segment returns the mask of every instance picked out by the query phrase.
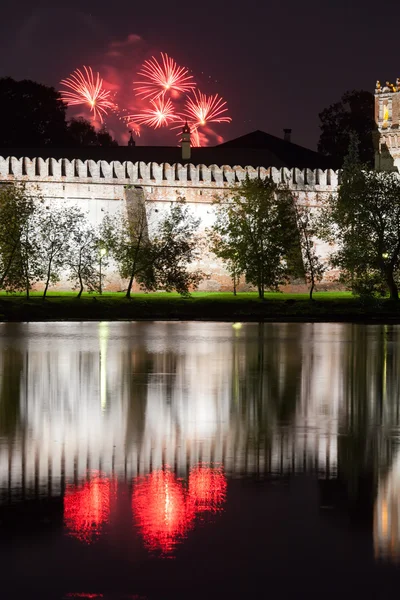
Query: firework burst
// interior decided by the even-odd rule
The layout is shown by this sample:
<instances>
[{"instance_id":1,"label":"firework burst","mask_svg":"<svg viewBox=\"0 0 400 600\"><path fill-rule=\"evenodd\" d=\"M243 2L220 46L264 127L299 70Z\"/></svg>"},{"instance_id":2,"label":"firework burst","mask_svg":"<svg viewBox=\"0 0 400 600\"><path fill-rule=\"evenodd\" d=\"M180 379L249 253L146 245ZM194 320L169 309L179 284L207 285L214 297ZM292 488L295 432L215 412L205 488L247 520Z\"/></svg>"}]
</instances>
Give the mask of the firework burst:
<instances>
[{"instance_id":1,"label":"firework burst","mask_svg":"<svg viewBox=\"0 0 400 600\"><path fill-rule=\"evenodd\" d=\"M190 134L191 145L194 147L200 147L201 145L200 135L199 131L196 126L193 125L189 128L191 129Z\"/></svg>"},{"instance_id":2,"label":"firework burst","mask_svg":"<svg viewBox=\"0 0 400 600\"><path fill-rule=\"evenodd\" d=\"M114 103L111 99L111 91L105 90L103 86L103 80L98 72L95 77L91 67L84 66L83 71L79 69L75 70L67 79L63 79L59 84L64 86L68 90L61 90L61 96L63 101L69 105L78 105L83 104L89 106L94 118L103 122L103 117L107 115L109 110L114 108Z\"/></svg>"},{"instance_id":3,"label":"firework burst","mask_svg":"<svg viewBox=\"0 0 400 600\"><path fill-rule=\"evenodd\" d=\"M137 74L145 79L143 80L134 82L136 95L141 96L145 99L147 98L156 99L168 92L177 93L187 93L193 90L196 85L193 80L193 76L189 75L189 71L184 67L180 67L175 61L165 53L161 53L161 63L154 56L144 62L141 69Z\"/></svg>"},{"instance_id":4,"label":"firework burst","mask_svg":"<svg viewBox=\"0 0 400 600\"><path fill-rule=\"evenodd\" d=\"M151 127L155 129L168 125L172 122L179 118L174 112L174 108L170 99L166 100L162 97L157 98L159 99L150 100L152 107L144 110L140 113L135 115L131 115L127 117L128 123L132 122Z\"/></svg>"},{"instance_id":5,"label":"firework burst","mask_svg":"<svg viewBox=\"0 0 400 600\"><path fill-rule=\"evenodd\" d=\"M174 125L170 130L178 130L177 137L181 138L182 134L182 130L185 125L188 125L190 129L190 141L192 147L200 147L201 145L200 133L197 127L192 123L188 123L185 117L182 121L182 114L177 118L179 118L179 124Z\"/></svg>"},{"instance_id":6,"label":"firework burst","mask_svg":"<svg viewBox=\"0 0 400 600\"><path fill-rule=\"evenodd\" d=\"M232 121L231 117L223 114L227 112L226 103L218 94L208 96L199 91L193 90L193 98L188 97L186 104L184 115L196 127L204 126L211 122L221 123L225 122L228 123Z\"/></svg>"}]
</instances>

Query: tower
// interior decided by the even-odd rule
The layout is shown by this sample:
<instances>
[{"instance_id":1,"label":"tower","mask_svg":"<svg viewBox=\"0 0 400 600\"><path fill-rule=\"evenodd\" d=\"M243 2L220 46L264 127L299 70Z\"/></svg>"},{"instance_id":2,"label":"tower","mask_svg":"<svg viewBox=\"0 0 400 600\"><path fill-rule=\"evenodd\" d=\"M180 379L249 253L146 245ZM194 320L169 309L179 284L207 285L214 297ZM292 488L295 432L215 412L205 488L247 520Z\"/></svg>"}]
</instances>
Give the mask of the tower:
<instances>
[{"instance_id":1,"label":"tower","mask_svg":"<svg viewBox=\"0 0 400 600\"><path fill-rule=\"evenodd\" d=\"M182 154L182 160L190 160L191 154L191 144L190 139L191 135L190 128L188 125L187 120L182 130L181 142Z\"/></svg>"},{"instance_id":2,"label":"tower","mask_svg":"<svg viewBox=\"0 0 400 600\"><path fill-rule=\"evenodd\" d=\"M130 147L134 147L136 144L135 140L133 138L133 134L132 130L129 130L130 136L130 138L128 142L128 146Z\"/></svg>"},{"instance_id":3,"label":"tower","mask_svg":"<svg viewBox=\"0 0 400 600\"><path fill-rule=\"evenodd\" d=\"M375 168L378 170L400 170L400 81L399 77L394 85L387 81L383 86L377 80L375 92L375 119L377 130L374 137L375 153Z\"/></svg>"}]
</instances>

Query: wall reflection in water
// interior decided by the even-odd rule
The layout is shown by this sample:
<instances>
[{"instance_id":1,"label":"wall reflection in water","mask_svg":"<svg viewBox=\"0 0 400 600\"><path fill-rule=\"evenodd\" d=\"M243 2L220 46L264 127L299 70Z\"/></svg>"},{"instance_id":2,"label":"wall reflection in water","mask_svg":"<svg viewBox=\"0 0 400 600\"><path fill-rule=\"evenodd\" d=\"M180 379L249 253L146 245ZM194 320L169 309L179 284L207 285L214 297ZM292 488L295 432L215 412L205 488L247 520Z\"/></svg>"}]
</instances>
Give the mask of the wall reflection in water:
<instances>
[{"instance_id":1,"label":"wall reflection in water","mask_svg":"<svg viewBox=\"0 0 400 600\"><path fill-rule=\"evenodd\" d=\"M113 506L117 506L120 483L130 486L132 518L148 548L169 554L199 519L219 511L224 505L229 477L284 475L307 471L343 489L349 506L369 505L374 516L374 536L377 553L398 557L400 544L398 523L400 467L397 455L400 413L400 327L341 324L248 324L238 328L226 323L56 323L48 324L1 324L0 332L0 503L17 502L44 496L64 496L64 522L70 534L87 543L97 540L112 519Z\"/></svg>"}]
</instances>

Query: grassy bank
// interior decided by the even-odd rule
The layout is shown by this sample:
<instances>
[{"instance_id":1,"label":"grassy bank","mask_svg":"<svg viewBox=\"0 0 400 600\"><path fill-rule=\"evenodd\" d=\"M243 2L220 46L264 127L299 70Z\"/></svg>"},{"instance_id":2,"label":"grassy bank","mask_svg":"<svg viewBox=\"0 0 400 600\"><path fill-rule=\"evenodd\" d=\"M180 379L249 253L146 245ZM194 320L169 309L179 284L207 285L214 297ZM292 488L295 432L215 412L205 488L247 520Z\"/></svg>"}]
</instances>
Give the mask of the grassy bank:
<instances>
[{"instance_id":1,"label":"grassy bank","mask_svg":"<svg viewBox=\"0 0 400 600\"><path fill-rule=\"evenodd\" d=\"M328 293L323 292L315 294L315 299L312 303L305 294L290 294L268 293L264 301L260 301L255 293L240 293L236 297L229 293L205 293L197 292L189 298L183 298L176 294L162 293L134 294L129 301L121 293L85 294L78 300L74 293L50 293L47 299L43 301L40 294L33 294L28 301L23 295L12 295L0 294L0 320L5 321L87 320L200 320L237 321L323 321L400 322L400 303L394 303L386 299L366 301L355 298L349 292Z\"/></svg>"}]
</instances>

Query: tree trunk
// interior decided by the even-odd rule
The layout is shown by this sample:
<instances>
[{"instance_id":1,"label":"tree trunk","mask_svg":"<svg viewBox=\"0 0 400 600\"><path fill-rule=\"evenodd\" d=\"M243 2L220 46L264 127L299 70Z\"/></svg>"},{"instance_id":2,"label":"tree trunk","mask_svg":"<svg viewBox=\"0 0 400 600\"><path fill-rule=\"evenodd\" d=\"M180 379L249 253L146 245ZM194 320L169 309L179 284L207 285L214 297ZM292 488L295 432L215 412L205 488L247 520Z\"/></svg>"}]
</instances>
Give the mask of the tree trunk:
<instances>
[{"instance_id":1,"label":"tree trunk","mask_svg":"<svg viewBox=\"0 0 400 600\"><path fill-rule=\"evenodd\" d=\"M393 276L393 269L391 268L387 269L385 274L386 276L386 281L389 289L390 295L390 299L395 301L399 300L399 297L398 288Z\"/></svg>"},{"instance_id":2,"label":"tree trunk","mask_svg":"<svg viewBox=\"0 0 400 600\"><path fill-rule=\"evenodd\" d=\"M134 270L131 275L127 290L126 294L126 298L130 299L131 297L131 289L133 284L134 276Z\"/></svg>"},{"instance_id":3,"label":"tree trunk","mask_svg":"<svg viewBox=\"0 0 400 600\"><path fill-rule=\"evenodd\" d=\"M16 249L17 246L14 246L13 250L11 254L7 265L1 277L0 282L0 289L3 287L4 281L11 267L11 266Z\"/></svg>"},{"instance_id":4,"label":"tree trunk","mask_svg":"<svg viewBox=\"0 0 400 600\"><path fill-rule=\"evenodd\" d=\"M79 278L80 288L79 292L77 296L78 299L80 299L84 288L82 278L80 272L78 276Z\"/></svg>"},{"instance_id":5,"label":"tree trunk","mask_svg":"<svg viewBox=\"0 0 400 600\"><path fill-rule=\"evenodd\" d=\"M131 290L136 272L136 266L138 254L142 237L142 232L141 232L135 251L135 253L132 268L131 275L126 295L126 298L131 298Z\"/></svg>"},{"instance_id":6,"label":"tree trunk","mask_svg":"<svg viewBox=\"0 0 400 600\"><path fill-rule=\"evenodd\" d=\"M51 274L52 259L53 259L55 254L51 253L49 261L48 269L47 274L47 278L45 287L42 299L45 300L47 292L49 285Z\"/></svg>"},{"instance_id":7,"label":"tree trunk","mask_svg":"<svg viewBox=\"0 0 400 600\"><path fill-rule=\"evenodd\" d=\"M237 291L236 278L235 274L233 274L233 293L235 297L237 295Z\"/></svg>"},{"instance_id":8,"label":"tree trunk","mask_svg":"<svg viewBox=\"0 0 400 600\"><path fill-rule=\"evenodd\" d=\"M43 294L43 298L42 296L43 302L46 298L46 296L49 285L50 277L50 266L49 266L45 288Z\"/></svg>"},{"instance_id":9,"label":"tree trunk","mask_svg":"<svg viewBox=\"0 0 400 600\"><path fill-rule=\"evenodd\" d=\"M30 289L28 271L28 265L26 264L24 265L23 263L22 267L24 275L25 280L26 296L28 300L29 298L29 291Z\"/></svg>"},{"instance_id":10,"label":"tree trunk","mask_svg":"<svg viewBox=\"0 0 400 600\"><path fill-rule=\"evenodd\" d=\"M80 287L79 294L78 292L77 299L80 299L84 288L84 285L82 279L82 248L80 248L79 255L78 272L78 276ZM100 280L100 284L101 286L101 282Z\"/></svg>"},{"instance_id":11,"label":"tree trunk","mask_svg":"<svg viewBox=\"0 0 400 600\"><path fill-rule=\"evenodd\" d=\"M315 285L314 279L312 276L311 281L311 286L309 294L309 297L310 301L313 301L313 293Z\"/></svg>"}]
</instances>

